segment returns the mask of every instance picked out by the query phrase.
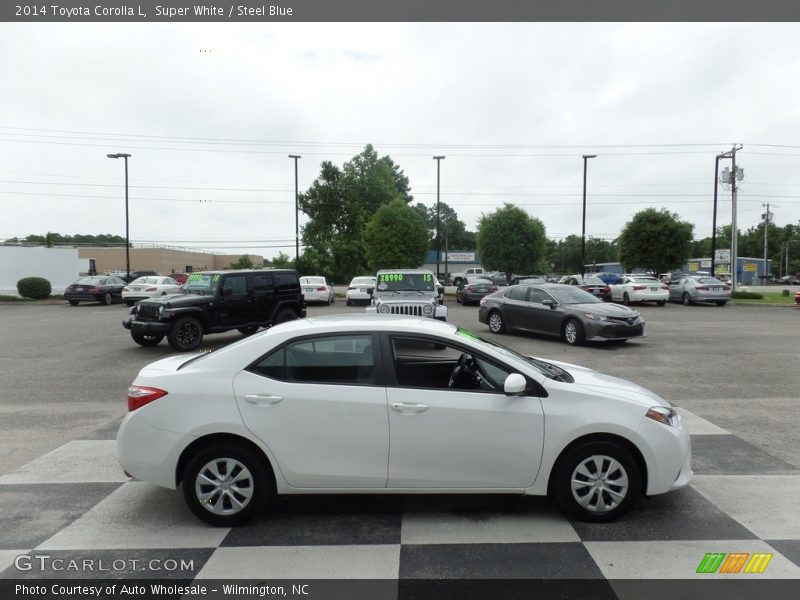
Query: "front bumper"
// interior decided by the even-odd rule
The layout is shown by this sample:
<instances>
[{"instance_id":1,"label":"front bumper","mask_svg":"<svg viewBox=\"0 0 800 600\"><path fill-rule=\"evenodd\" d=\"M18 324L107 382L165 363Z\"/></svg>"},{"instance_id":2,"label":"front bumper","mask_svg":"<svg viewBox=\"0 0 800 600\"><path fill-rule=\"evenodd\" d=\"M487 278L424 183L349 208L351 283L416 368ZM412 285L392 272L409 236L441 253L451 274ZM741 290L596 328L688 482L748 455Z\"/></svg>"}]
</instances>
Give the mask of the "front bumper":
<instances>
[{"instance_id":1,"label":"front bumper","mask_svg":"<svg viewBox=\"0 0 800 600\"><path fill-rule=\"evenodd\" d=\"M134 317L131 317L122 321L122 324L125 329L144 334L167 334L172 328L172 322L162 322L136 321Z\"/></svg>"},{"instance_id":2,"label":"front bumper","mask_svg":"<svg viewBox=\"0 0 800 600\"><path fill-rule=\"evenodd\" d=\"M647 495L656 495L685 487L690 481L693 475L691 467L691 446L690 435L681 422L679 427L666 426L644 416L637 432L647 442L646 447L641 447L646 461L648 473Z\"/></svg>"},{"instance_id":3,"label":"front bumper","mask_svg":"<svg viewBox=\"0 0 800 600\"><path fill-rule=\"evenodd\" d=\"M592 322L586 330L586 339L590 341L602 341L628 339L645 337L645 333L644 329L645 325L643 321L637 324L632 325L617 323L610 323L603 321Z\"/></svg>"}]
</instances>

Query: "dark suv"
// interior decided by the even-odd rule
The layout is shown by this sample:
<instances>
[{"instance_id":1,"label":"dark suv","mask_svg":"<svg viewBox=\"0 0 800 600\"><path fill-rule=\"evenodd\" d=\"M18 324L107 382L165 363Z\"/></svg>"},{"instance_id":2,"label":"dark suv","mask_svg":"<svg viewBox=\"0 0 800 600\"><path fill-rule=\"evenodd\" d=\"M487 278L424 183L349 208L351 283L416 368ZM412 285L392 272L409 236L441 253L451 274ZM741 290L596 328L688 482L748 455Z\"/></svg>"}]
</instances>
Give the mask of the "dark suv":
<instances>
[{"instance_id":1,"label":"dark suv","mask_svg":"<svg viewBox=\"0 0 800 600\"><path fill-rule=\"evenodd\" d=\"M141 346L155 346L166 336L170 345L177 351L190 351L199 347L205 334L217 333L236 329L247 336L261 328L306 316L306 311L297 272L293 270L265 270L217 271L191 273L183 287L183 293L140 301L129 311L133 316L123 322L123 326L130 330L132 339Z\"/></svg>"}]
</instances>

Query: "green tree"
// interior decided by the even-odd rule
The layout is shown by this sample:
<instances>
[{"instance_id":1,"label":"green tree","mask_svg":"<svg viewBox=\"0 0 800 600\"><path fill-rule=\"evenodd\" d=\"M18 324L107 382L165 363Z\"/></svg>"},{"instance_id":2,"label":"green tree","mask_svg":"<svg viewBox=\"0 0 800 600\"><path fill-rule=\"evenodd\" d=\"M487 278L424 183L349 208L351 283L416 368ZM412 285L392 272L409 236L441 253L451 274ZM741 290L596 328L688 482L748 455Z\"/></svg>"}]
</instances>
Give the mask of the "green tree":
<instances>
[{"instance_id":1,"label":"green tree","mask_svg":"<svg viewBox=\"0 0 800 600\"><path fill-rule=\"evenodd\" d=\"M247 254L243 254L238 260L230 264L229 269L250 269L254 268L253 262Z\"/></svg>"},{"instance_id":2,"label":"green tree","mask_svg":"<svg viewBox=\"0 0 800 600\"><path fill-rule=\"evenodd\" d=\"M547 245L544 226L541 221L528 215L523 209L506 203L504 206L487 215L482 215L479 221L477 235L477 249L485 268L506 272L509 277L514 273L531 273L543 270Z\"/></svg>"},{"instance_id":3,"label":"green tree","mask_svg":"<svg viewBox=\"0 0 800 600\"><path fill-rule=\"evenodd\" d=\"M690 256L691 252L694 226L687 222L681 221L679 215L664 209L658 210L651 208L638 213L625 225L619 238L620 259L626 271L630 272L635 268L644 268L655 275L682 267Z\"/></svg>"},{"instance_id":4,"label":"green tree","mask_svg":"<svg viewBox=\"0 0 800 600\"><path fill-rule=\"evenodd\" d=\"M442 253L446 250L453 251L465 250L470 251L475 249L476 240L474 232L467 231L466 226L458 217L457 212L444 202L439 202L439 230L441 238L440 246ZM427 206L418 202L413 208L425 219L432 241L431 249L436 249L437 205Z\"/></svg>"},{"instance_id":5,"label":"green tree","mask_svg":"<svg viewBox=\"0 0 800 600\"><path fill-rule=\"evenodd\" d=\"M286 269L290 269L295 267L294 260L287 254L283 252L279 252L277 256L270 260L265 260L264 263L265 266L270 267Z\"/></svg>"},{"instance_id":6,"label":"green tree","mask_svg":"<svg viewBox=\"0 0 800 600\"><path fill-rule=\"evenodd\" d=\"M382 268L415 268L423 264L430 239L425 222L421 216L401 199L395 200L379 208L366 226L364 234L364 246L368 264L374 272Z\"/></svg>"},{"instance_id":7,"label":"green tree","mask_svg":"<svg viewBox=\"0 0 800 600\"><path fill-rule=\"evenodd\" d=\"M387 156L380 157L371 145L367 145L363 152L344 164L342 169L327 161L322 163L320 174L307 191L299 196L299 206L310 219L303 229L302 238L308 265L312 264L322 273L338 281L348 280L353 276L367 271L367 260L363 244L363 237L366 225L380 207L398 199L406 204L413 199L409 192L409 181L400 168Z\"/></svg>"}]
</instances>

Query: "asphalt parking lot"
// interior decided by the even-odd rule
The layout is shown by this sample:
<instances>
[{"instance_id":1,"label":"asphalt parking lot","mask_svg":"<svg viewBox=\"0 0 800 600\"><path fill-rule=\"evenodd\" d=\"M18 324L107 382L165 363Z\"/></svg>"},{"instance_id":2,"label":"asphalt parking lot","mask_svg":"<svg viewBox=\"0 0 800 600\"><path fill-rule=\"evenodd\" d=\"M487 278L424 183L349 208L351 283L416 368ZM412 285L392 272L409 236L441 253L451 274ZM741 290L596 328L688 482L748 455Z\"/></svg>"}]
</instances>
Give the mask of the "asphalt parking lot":
<instances>
[{"instance_id":1,"label":"asphalt parking lot","mask_svg":"<svg viewBox=\"0 0 800 600\"><path fill-rule=\"evenodd\" d=\"M528 354L582 365L640 383L672 402L708 419L775 455L800 466L800 411L797 407L798 374L800 370L800 354L797 341L800 328L800 311L791 307L716 306L638 305L645 319L647 337L619 345L592 344L573 348L554 338L516 334L494 336L477 318L477 306L463 307L448 298L449 320ZM142 366L173 353L165 341L155 348L143 348L133 343L121 322L128 312L124 305L81 304L27 305L0 303L0 435L0 473L7 472L66 442L86 434L125 414L125 392ZM363 311L363 307L348 307L340 299L331 306L310 305L308 316ZM237 331L205 337L203 349L213 349L241 338Z\"/></svg>"},{"instance_id":2,"label":"asphalt parking lot","mask_svg":"<svg viewBox=\"0 0 800 600\"><path fill-rule=\"evenodd\" d=\"M800 523L795 506L800 487L800 415L797 396L799 310L792 307L641 305L648 337L621 344L571 347L553 338L524 335L493 336L477 319L477 307L448 302L449 320L526 353L583 365L637 382L683 408L693 438L695 479L691 487L647 501L616 524L590 525L568 521L548 500L536 498L292 498L281 500L277 511L244 528L232 531L206 528L191 516L176 493L126 479L115 463L113 435L126 410L125 391L141 367L173 352L165 342L155 348L139 348L120 325L128 310L124 305L0 304L0 578L21 576L9 565L19 553L43 551L62 556L137 557L187 556L196 562L191 577L270 577L339 576L369 578L505 577L638 578L640 572L655 578L691 578L704 551L777 552L768 572L774 577L800 578ZM308 316L363 311L363 307L347 307L340 298L333 306L310 306ZM204 349L220 347L242 337L236 332L206 337ZM519 552L537 559L507 573ZM327 553L326 546L337 547L337 555Z\"/></svg>"}]
</instances>

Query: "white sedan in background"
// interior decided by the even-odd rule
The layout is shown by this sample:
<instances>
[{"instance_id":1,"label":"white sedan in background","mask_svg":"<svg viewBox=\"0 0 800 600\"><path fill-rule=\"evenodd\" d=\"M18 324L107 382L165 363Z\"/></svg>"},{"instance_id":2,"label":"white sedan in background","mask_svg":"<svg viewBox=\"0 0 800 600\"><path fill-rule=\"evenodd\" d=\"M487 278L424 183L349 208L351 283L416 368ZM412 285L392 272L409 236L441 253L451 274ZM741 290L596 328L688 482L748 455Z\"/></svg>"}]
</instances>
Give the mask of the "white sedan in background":
<instances>
[{"instance_id":1,"label":"white sedan in background","mask_svg":"<svg viewBox=\"0 0 800 600\"><path fill-rule=\"evenodd\" d=\"M276 494L379 493L491 493L551 495L569 515L589 521L611 521L626 512L641 494L656 495L687 486L692 475L690 436L670 403L639 385L578 366L525 356L450 323L419 317L344 314L289 321L209 353L168 357L143 368L128 389L128 410L117 435L118 455L124 471L142 481L181 491L192 513L216 527L245 523L270 503Z\"/></svg>"},{"instance_id":2,"label":"white sedan in background","mask_svg":"<svg viewBox=\"0 0 800 600\"><path fill-rule=\"evenodd\" d=\"M305 277L300 277L300 281L301 291L306 302L314 302L332 304L335 300L335 295L333 287L329 285L325 277L321 276L307 276Z\"/></svg>"},{"instance_id":3,"label":"white sedan in background","mask_svg":"<svg viewBox=\"0 0 800 600\"><path fill-rule=\"evenodd\" d=\"M631 302L656 302L658 306L664 306L669 298L669 288L660 280L650 276L628 275L623 275L610 285L611 295L611 301L620 302L628 306Z\"/></svg>"},{"instance_id":4,"label":"white sedan in background","mask_svg":"<svg viewBox=\"0 0 800 600\"><path fill-rule=\"evenodd\" d=\"M175 280L170 277L164 276L143 276L127 284L123 289L121 295L123 300L128 306L132 306L136 302L143 299L180 293L181 285Z\"/></svg>"},{"instance_id":5,"label":"white sedan in background","mask_svg":"<svg viewBox=\"0 0 800 600\"><path fill-rule=\"evenodd\" d=\"M346 304L349 306L359 302L369 304L371 300L374 289L376 285L376 277L370 276L359 276L352 279L348 287L346 294Z\"/></svg>"}]
</instances>

